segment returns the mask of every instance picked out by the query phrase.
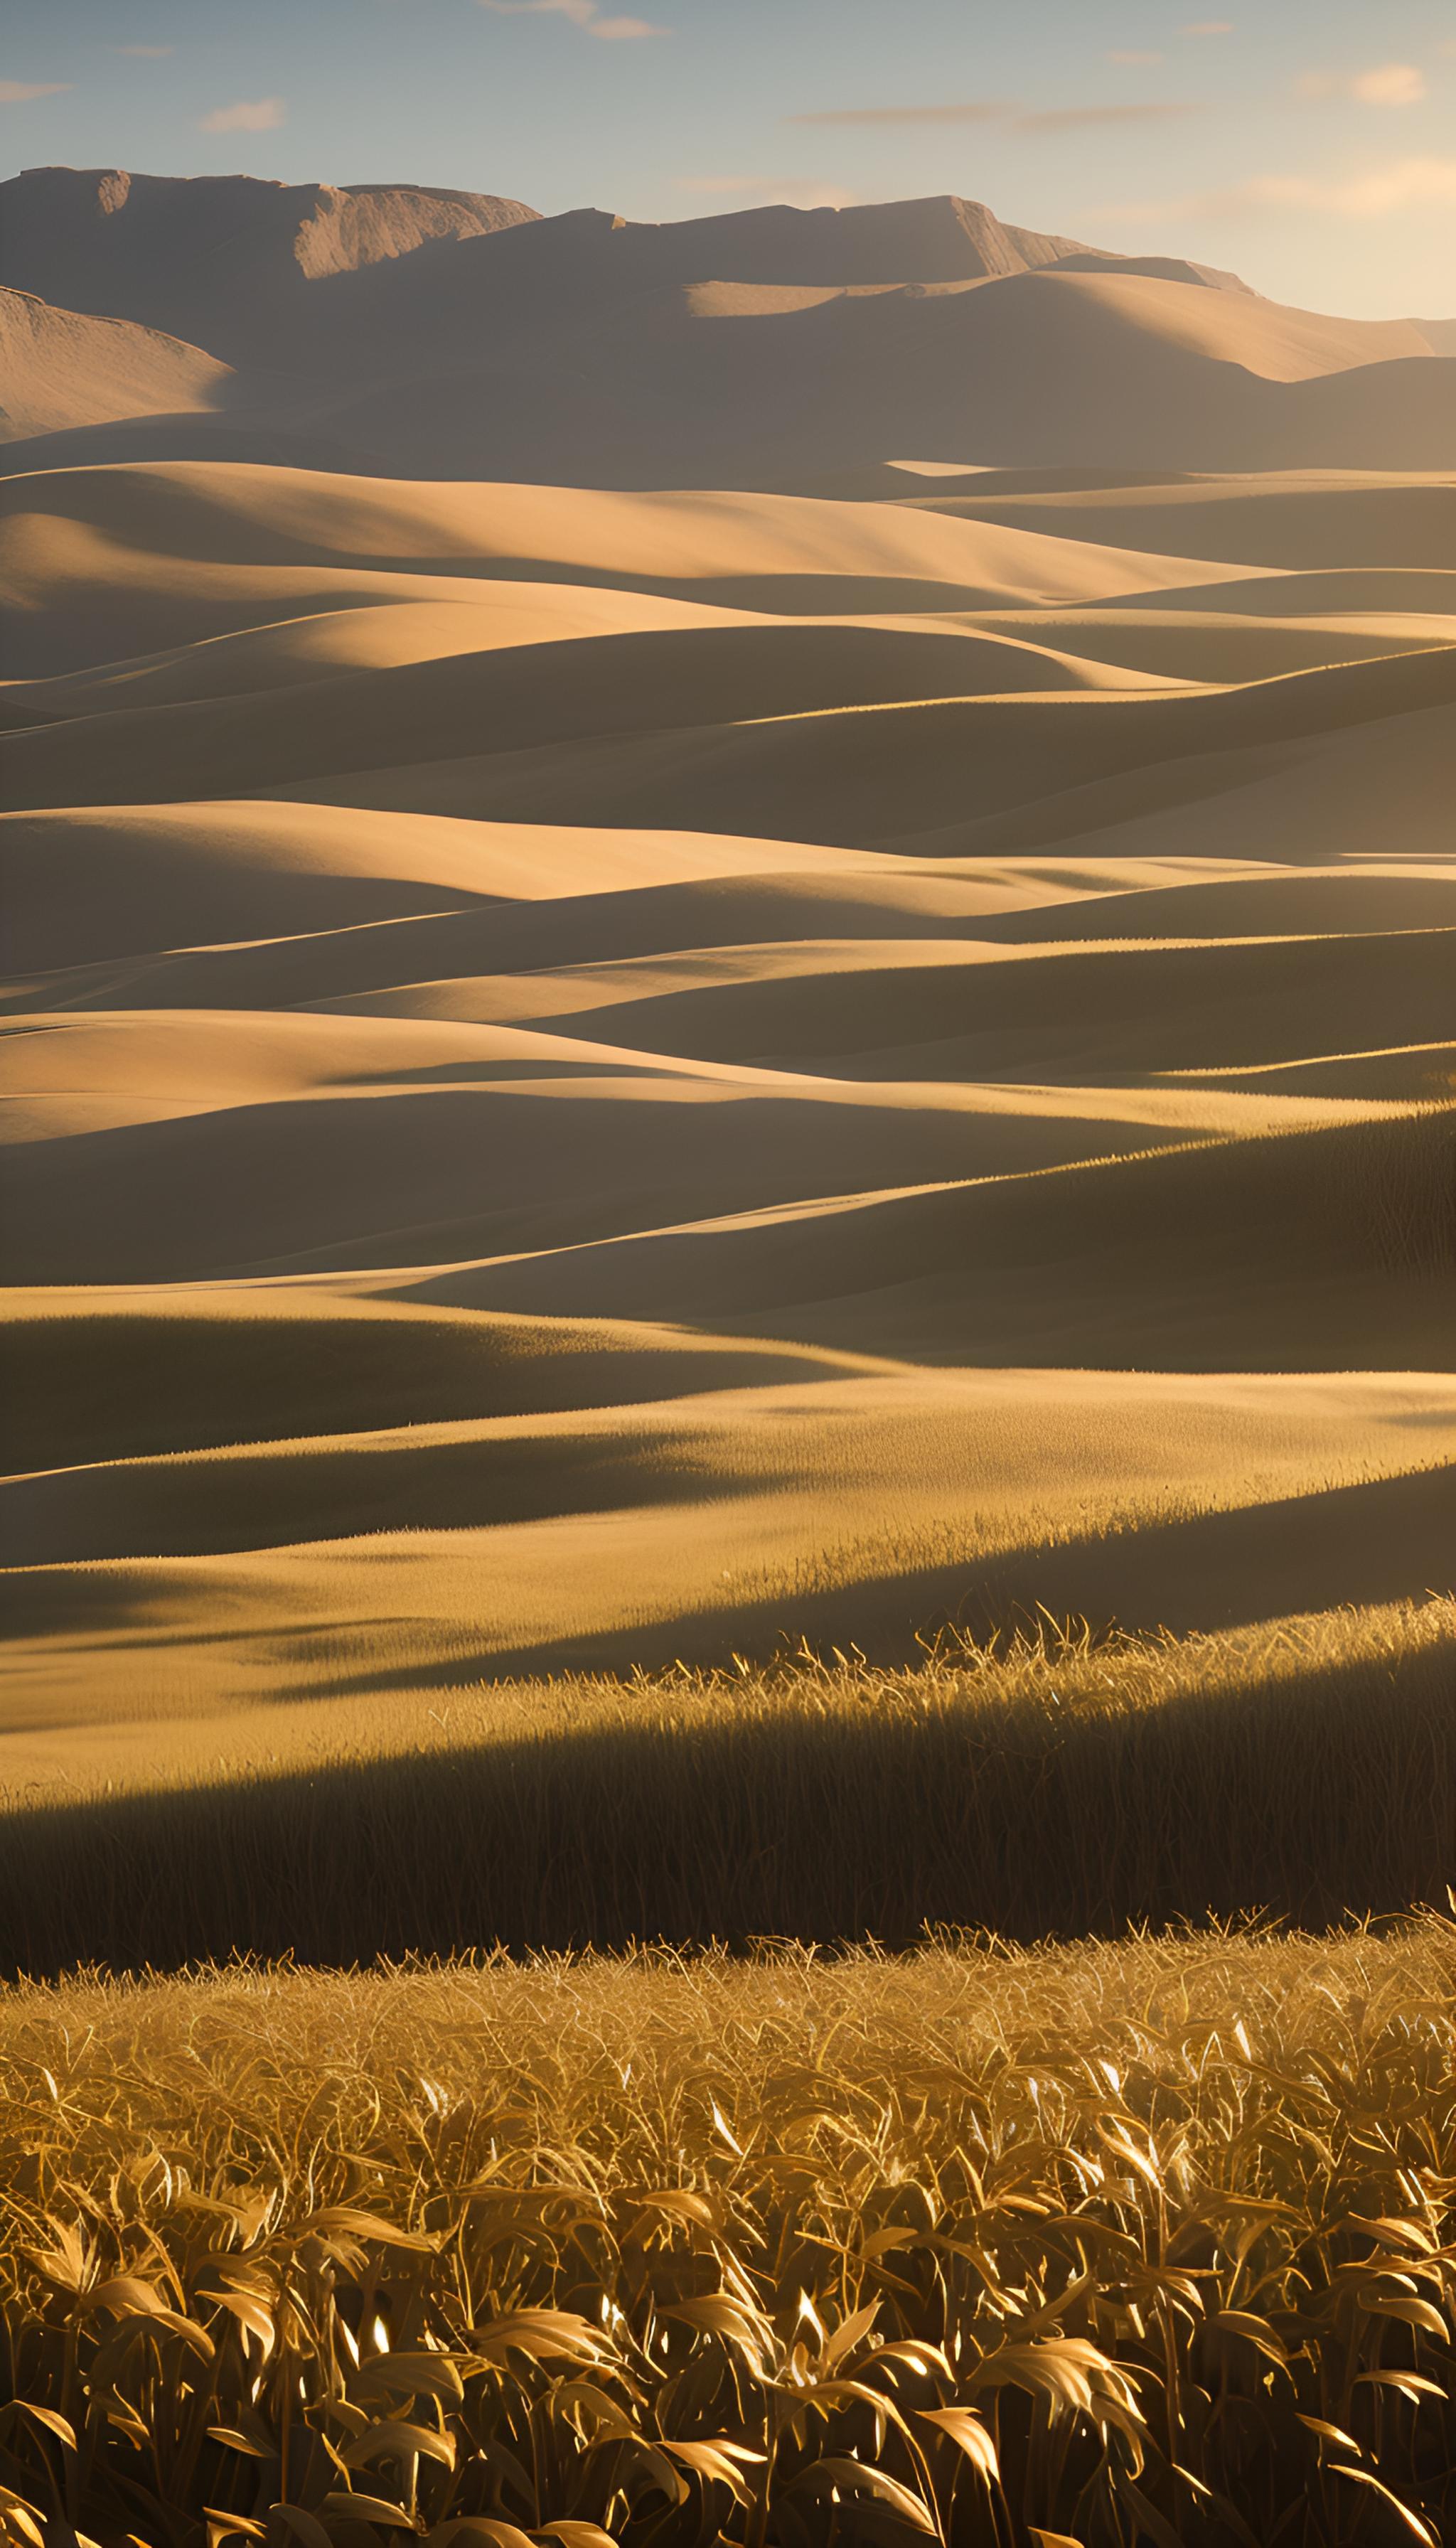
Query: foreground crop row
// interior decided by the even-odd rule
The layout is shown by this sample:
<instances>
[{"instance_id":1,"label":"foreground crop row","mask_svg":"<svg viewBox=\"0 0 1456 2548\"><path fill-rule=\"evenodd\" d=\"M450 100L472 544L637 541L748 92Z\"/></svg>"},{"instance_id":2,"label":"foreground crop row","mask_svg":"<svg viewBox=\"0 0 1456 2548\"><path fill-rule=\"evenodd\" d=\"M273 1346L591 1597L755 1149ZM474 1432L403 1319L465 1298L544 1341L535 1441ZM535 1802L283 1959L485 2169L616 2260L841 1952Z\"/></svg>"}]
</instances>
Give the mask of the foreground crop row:
<instances>
[{"instance_id":1,"label":"foreground crop row","mask_svg":"<svg viewBox=\"0 0 1456 2548\"><path fill-rule=\"evenodd\" d=\"M948 1942L911 1956L623 1957L325 1973L242 1967L171 1981L13 1990L0 2005L6 2214L1 2518L12 2542L340 2544L413 2535L444 2543L1228 2543L1441 2540L1455 2515L1452 2313L1456 2306L1456 1941L1433 1916L1383 1937L1187 1937L1029 1954Z\"/></svg>"}]
</instances>

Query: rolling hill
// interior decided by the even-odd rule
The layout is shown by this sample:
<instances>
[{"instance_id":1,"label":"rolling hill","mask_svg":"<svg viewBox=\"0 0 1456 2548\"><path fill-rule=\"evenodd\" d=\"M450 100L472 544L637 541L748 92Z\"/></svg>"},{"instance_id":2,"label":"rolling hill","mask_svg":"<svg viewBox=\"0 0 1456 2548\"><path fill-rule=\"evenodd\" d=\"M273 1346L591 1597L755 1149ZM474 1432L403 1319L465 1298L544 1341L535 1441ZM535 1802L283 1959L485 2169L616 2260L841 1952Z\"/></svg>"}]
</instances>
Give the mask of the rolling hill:
<instances>
[{"instance_id":1,"label":"rolling hill","mask_svg":"<svg viewBox=\"0 0 1456 2548\"><path fill-rule=\"evenodd\" d=\"M1449 820L1456 710L1456 482L1438 472L895 471L865 497L410 480L196 460L16 473L4 485L5 763L7 1267L19 1450L1 1491L16 1684L58 1761L94 1722L244 1711L283 1687L343 1723L355 1693L574 1665L772 1650L786 1622L898 1655L937 1617L1037 1599L1194 1629L1422 1592L1448 1547L1456 886ZM1205 283L1041 272L910 304L933 311L1024 291L1233 306L1279 396L1389 369L1384 349Z\"/></svg>"}]
</instances>

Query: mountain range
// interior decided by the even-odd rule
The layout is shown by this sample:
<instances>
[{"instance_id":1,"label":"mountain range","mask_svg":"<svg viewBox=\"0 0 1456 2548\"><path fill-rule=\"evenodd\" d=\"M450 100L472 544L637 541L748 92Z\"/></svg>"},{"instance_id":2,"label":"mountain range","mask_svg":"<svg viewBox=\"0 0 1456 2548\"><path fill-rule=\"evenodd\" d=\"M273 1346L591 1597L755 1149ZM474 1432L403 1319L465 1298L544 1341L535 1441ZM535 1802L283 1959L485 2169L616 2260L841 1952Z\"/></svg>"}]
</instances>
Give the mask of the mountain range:
<instances>
[{"instance_id":1,"label":"mountain range","mask_svg":"<svg viewBox=\"0 0 1456 2548\"><path fill-rule=\"evenodd\" d=\"M772 207L654 226L588 209L546 218L510 199L408 185L283 186L247 177L184 179L45 167L0 185L0 340L7 384L1 421L5 471L122 459L247 459L371 475L516 478L596 487L753 487L872 494L886 462L911 458L966 467L1179 469L1442 468L1456 452L1456 368L1451 321L1359 321L1305 313L1262 299L1234 274L1175 257L1131 257L1002 222L984 206L953 196L828 211Z\"/></svg>"}]
</instances>

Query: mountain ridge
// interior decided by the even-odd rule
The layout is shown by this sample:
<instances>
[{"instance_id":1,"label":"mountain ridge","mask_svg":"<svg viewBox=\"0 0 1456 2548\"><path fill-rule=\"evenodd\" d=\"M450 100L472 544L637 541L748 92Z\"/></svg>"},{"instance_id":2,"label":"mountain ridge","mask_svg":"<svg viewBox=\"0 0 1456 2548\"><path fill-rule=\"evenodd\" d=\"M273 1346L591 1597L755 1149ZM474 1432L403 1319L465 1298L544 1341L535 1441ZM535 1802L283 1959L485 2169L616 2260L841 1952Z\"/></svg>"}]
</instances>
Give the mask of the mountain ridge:
<instances>
[{"instance_id":1,"label":"mountain ridge","mask_svg":"<svg viewBox=\"0 0 1456 2548\"><path fill-rule=\"evenodd\" d=\"M1282 307L1222 269L1174 255L1127 255L1015 224L959 194L812 210L774 204L651 225L592 207L546 216L508 197L392 184L333 186L41 167L0 185L0 286L49 306L59 375L11 419L4 470L215 456L368 475L621 486L838 487L904 457L971 467L1193 469L1441 468L1456 447L1456 358L1438 321L1342 319Z\"/></svg>"}]
</instances>

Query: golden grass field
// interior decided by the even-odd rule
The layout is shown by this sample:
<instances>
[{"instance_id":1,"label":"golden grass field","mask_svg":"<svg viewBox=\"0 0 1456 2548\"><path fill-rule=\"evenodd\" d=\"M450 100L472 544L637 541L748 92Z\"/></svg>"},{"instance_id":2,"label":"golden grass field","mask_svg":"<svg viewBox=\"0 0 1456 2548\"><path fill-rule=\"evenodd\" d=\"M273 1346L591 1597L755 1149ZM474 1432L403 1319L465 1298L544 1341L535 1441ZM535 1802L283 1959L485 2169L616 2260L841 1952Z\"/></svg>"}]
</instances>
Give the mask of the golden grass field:
<instances>
[{"instance_id":1,"label":"golden grass field","mask_svg":"<svg viewBox=\"0 0 1456 2548\"><path fill-rule=\"evenodd\" d=\"M14 2394L0 2447L9 2539L267 2540L343 2548L405 2534L452 2548L863 2539L879 2543L1317 2543L1450 2538L1453 2496L1451 2162L1456 1975L1450 1923L1432 1916L1375 1934L1149 1938L1029 1953L943 1938L912 1956L489 1959L334 1972L250 1967L12 1991L0 2011L0 2085L14 2156L0 2284Z\"/></svg>"},{"instance_id":2,"label":"golden grass field","mask_svg":"<svg viewBox=\"0 0 1456 2548\"><path fill-rule=\"evenodd\" d=\"M649 226L416 188L290 189L48 169L5 188L0 442L0 2539L6 2548L355 2548L407 2536L460 2548L1378 2548L1456 2537L1456 1977L1447 1910L1456 1876L1456 498L1442 330L1288 311L1215 268L1106 255L954 199Z\"/></svg>"}]
</instances>

